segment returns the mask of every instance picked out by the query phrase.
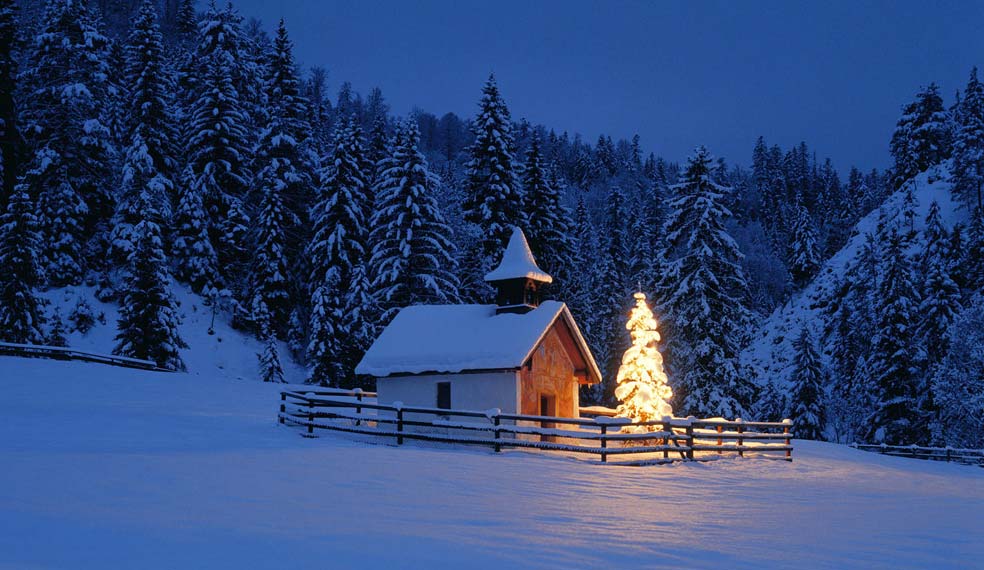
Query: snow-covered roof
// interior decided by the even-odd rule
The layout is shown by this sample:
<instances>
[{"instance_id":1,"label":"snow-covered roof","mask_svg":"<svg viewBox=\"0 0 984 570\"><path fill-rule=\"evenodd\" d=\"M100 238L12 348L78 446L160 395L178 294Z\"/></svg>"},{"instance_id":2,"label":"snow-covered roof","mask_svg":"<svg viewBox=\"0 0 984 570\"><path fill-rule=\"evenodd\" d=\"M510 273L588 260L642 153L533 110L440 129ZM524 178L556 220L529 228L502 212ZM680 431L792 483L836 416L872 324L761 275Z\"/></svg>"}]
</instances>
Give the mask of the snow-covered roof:
<instances>
[{"instance_id":1,"label":"snow-covered roof","mask_svg":"<svg viewBox=\"0 0 984 570\"><path fill-rule=\"evenodd\" d=\"M565 320L593 378L600 379L600 372L566 305L557 301L545 301L538 307L524 314L510 313L496 314L496 305L419 305L403 308L372 345L356 369L356 373L380 377L397 374L454 373L470 370L496 370L520 368L533 352L552 325L559 317Z\"/></svg>"},{"instance_id":2,"label":"snow-covered roof","mask_svg":"<svg viewBox=\"0 0 984 570\"><path fill-rule=\"evenodd\" d=\"M485 281L495 281L520 278L527 278L546 283L552 283L552 277L538 267L524 234L520 228L514 226L513 230L499 266L485 276Z\"/></svg>"}]
</instances>

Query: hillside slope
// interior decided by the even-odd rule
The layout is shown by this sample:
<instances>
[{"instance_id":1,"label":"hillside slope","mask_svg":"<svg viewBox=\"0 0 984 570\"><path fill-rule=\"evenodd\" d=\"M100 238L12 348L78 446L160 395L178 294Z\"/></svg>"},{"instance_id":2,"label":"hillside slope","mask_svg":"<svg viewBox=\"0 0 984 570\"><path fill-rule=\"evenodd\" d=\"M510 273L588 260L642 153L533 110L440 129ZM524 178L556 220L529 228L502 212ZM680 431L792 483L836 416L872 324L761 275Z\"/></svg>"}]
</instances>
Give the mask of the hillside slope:
<instances>
[{"instance_id":1,"label":"hillside slope","mask_svg":"<svg viewBox=\"0 0 984 570\"><path fill-rule=\"evenodd\" d=\"M809 327L814 339L818 339L826 353L829 348L829 340L823 334L828 317L821 309L850 265L855 263L868 233L875 234L881 217L889 224L898 218L902 207L905 192L900 190L889 197L882 206L876 209L859 221L845 247L826 262L814 280L784 305L776 310L762 322L754 334L752 342L741 354L742 362L751 368L757 382L761 385L771 379L781 384L788 381L795 352L791 344L799 335L803 327ZM930 205L934 200L939 202L942 220L949 227L965 220L967 213L956 204L951 196L951 186L947 180L934 180L938 175L929 170L912 179L913 193L917 200L915 225L917 230L922 230ZM913 247L922 247L921 234L914 242Z\"/></svg>"},{"instance_id":2,"label":"hillside slope","mask_svg":"<svg viewBox=\"0 0 984 570\"><path fill-rule=\"evenodd\" d=\"M257 354L262 351L262 345L255 337L233 329L226 314L219 312L212 323L212 308L204 304L202 298L192 292L184 285L173 283L172 290L179 304L178 313L182 321L179 327L180 334L189 347L180 351L189 375L248 380L259 380L259 374ZM49 314L57 308L68 329L72 328L68 318L81 298L90 305L94 314L101 317L86 334L74 331L66 335L69 346L79 350L109 355L116 344L114 338L117 333L118 305L111 303L102 303L94 297L94 288L83 286L53 289L43 294L51 303ZM286 380L290 382L303 382L306 377L306 370L291 360L284 344L280 342L279 349ZM209 334L210 327L215 334Z\"/></svg>"},{"instance_id":3,"label":"hillside slope","mask_svg":"<svg viewBox=\"0 0 984 570\"><path fill-rule=\"evenodd\" d=\"M751 458L644 468L605 466L534 452L364 444L333 433L311 441L275 422L279 386L230 379L138 371L90 364L5 357L0 366L0 568L252 568L489 568L613 568L774 569L799 567L848 569L963 568L976 567L984 554L978 528L984 504L984 479L979 468L880 456L838 445L797 441L793 463Z\"/></svg>"}]
</instances>

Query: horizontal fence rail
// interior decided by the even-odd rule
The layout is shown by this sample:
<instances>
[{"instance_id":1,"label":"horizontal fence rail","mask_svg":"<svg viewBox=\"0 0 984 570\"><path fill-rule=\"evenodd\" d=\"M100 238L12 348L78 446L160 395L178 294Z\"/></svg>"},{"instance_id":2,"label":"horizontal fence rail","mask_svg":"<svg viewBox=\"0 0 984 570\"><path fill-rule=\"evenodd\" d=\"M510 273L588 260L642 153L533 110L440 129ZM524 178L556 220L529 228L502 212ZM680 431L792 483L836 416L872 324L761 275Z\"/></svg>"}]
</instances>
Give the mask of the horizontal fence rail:
<instances>
[{"instance_id":1,"label":"horizontal fence rail","mask_svg":"<svg viewBox=\"0 0 984 570\"><path fill-rule=\"evenodd\" d=\"M849 446L862 450L886 455L938 461L953 462L984 467L984 449L972 449L945 447L926 447L911 445L861 444L853 443Z\"/></svg>"},{"instance_id":2,"label":"horizontal fence rail","mask_svg":"<svg viewBox=\"0 0 984 570\"><path fill-rule=\"evenodd\" d=\"M792 461L791 422L748 422L740 420L681 418L665 418L657 421L637 422L603 416L592 418L573 418L503 413L497 409L483 411L457 410L377 403L372 392L321 389L306 391L282 391L278 423L303 428L302 435L315 438L315 430L325 430L395 439L398 446L407 440L488 446L498 452L505 448L523 448L584 454L598 457L600 462L627 465L643 465L679 461L708 461L726 454L769 456L776 454L788 461ZM610 462L612 456L626 459Z\"/></svg>"},{"instance_id":3,"label":"horizontal fence rail","mask_svg":"<svg viewBox=\"0 0 984 570\"><path fill-rule=\"evenodd\" d=\"M10 343L0 342L0 355L17 356L35 358L43 358L59 360L73 360L91 362L136 369L165 372L175 372L172 369L161 367L152 361L113 355L90 353L64 347Z\"/></svg>"}]
</instances>

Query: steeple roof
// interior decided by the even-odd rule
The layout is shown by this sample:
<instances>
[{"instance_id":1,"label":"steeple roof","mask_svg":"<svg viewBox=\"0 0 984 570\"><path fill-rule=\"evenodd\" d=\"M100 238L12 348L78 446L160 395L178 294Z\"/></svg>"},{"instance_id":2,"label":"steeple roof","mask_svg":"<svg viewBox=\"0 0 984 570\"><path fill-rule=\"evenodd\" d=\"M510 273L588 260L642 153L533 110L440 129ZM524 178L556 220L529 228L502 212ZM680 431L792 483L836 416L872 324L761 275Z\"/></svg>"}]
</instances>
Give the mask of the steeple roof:
<instances>
[{"instance_id":1,"label":"steeple roof","mask_svg":"<svg viewBox=\"0 0 984 570\"><path fill-rule=\"evenodd\" d=\"M545 283L552 283L552 277L540 269L537 265L524 234L519 227L514 226L509 241L499 265L485 276L485 281L489 282L523 278Z\"/></svg>"}]
</instances>

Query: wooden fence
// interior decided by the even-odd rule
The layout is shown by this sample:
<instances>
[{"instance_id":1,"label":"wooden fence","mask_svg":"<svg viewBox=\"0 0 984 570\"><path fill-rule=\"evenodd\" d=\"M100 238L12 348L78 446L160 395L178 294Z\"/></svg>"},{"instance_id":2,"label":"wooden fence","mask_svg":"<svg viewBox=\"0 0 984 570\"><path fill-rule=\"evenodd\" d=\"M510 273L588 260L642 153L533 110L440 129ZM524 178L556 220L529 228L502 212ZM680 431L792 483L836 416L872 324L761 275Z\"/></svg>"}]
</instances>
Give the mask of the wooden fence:
<instances>
[{"instance_id":1,"label":"wooden fence","mask_svg":"<svg viewBox=\"0 0 984 570\"><path fill-rule=\"evenodd\" d=\"M894 446L883 444L858 444L854 443L850 446L858 449L893 456L914 458L937 461L954 462L984 467L984 449L966 449L947 447L924 447L912 445L906 446Z\"/></svg>"},{"instance_id":2,"label":"wooden fence","mask_svg":"<svg viewBox=\"0 0 984 570\"><path fill-rule=\"evenodd\" d=\"M498 452L505 448L526 448L591 455L599 458L601 463L610 463L609 457L626 458L615 462L625 465L657 464L674 461L707 461L728 454L778 457L792 461L791 422L746 422L739 420L680 418L665 418L659 421L632 422L619 418L570 418L503 413L498 410L478 411L456 410L406 406L397 403L386 405L375 402L375 394L361 391L313 390L309 391L282 391L279 415L279 423L303 428L302 436L316 437L315 430L328 430L394 439L398 446L407 440L488 446Z\"/></svg>"},{"instance_id":3,"label":"wooden fence","mask_svg":"<svg viewBox=\"0 0 984 570\"><path fill-rule=\"evenodd\" d=\"M5 355L36 358L44 358L60 360L72 360L92 362L122 367L154 371L175 372L171 369L160 367L153 361L110 355L98 354L85 352L65 347L60 347L0 342L0 355Z\"/></svg>"}]
</instances>

